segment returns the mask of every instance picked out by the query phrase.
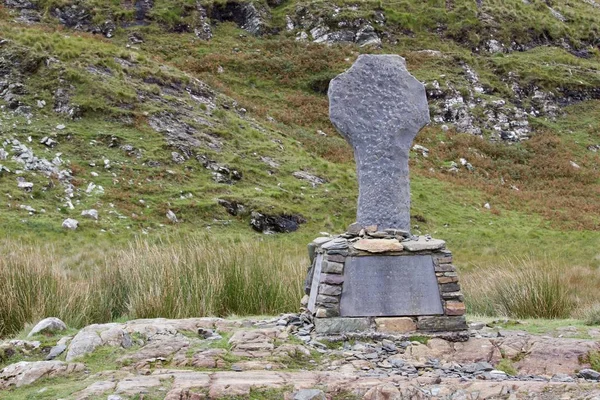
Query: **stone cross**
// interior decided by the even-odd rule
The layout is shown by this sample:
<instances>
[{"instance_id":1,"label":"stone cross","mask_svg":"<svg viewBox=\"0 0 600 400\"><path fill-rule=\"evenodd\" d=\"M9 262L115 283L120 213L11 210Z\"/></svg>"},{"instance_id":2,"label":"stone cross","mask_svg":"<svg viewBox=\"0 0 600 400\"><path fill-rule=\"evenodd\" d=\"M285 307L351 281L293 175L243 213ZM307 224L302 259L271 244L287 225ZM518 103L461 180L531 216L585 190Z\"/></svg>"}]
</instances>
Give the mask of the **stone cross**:
<instances>
[{"instance_id":1,"label":"stone cross","mask_svg":"<svg viewBox=\"0 0 600 400\"><path fill-rule=\"evenodd\" d=\"M330 104L329 112L332 123L354 149L359 186L357 221L361 226L377 225L377 230L396 229L410 231L410 192L408 159L412 141L421 128L430 121L425 87L407 71L404 59L396 55L361 55L349 70L339 75L331 81L328 93Z\"/></svg>"}]
</instances>

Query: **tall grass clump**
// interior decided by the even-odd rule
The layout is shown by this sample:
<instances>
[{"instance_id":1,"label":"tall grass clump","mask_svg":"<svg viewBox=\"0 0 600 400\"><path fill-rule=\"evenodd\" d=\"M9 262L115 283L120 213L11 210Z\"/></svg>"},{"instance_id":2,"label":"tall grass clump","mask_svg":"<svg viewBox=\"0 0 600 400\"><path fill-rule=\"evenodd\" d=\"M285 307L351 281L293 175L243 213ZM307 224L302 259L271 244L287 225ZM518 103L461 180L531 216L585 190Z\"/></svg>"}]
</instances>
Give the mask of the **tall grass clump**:
<instances>
[{"instance_id":1,"label":"tall grass clump","mask_svg":"<svg viewBox=\"0 0 600 400\"><path fill-rule=\"evenodd\" d=\"M574 275L567 268L549 260L526 259L508 260L496 266L480 268L464 274L463 284L470 312L478 314L495 316L500 315L515 318L543 318L547 319L571 317L579 303L590 302L588 290L584 285L573 284L578 279L571 279Z\"/></svg>"},{"instance_id":2,"label":"tall grass clump","mask_svg":"<svg viewBox=\"0 0 600 400\"><path fill-rule=\"evenodd\" d=\"M27 324L49 316L61 318L71 327L80 327L87 324L107 322L121 317L136 318L164 317L169 318L270 314L296 310L302 291L302 281L306 263L303 246L299 246L245 239L220 240L204 238L192 238L178 241L174 240L153 244L140 240L125 249L118 250L95 265L81 268L82 257L75 257L72 266L53 248L5 241L0 247L3 256L0 260L0 338L18 332Z\"/></svg>"},{"instance_id":3,"label":"tall grass clump","mask_svg":"<svg viewBox=\"0 0 600 400\"><path fill-rule=\"evenodd\" d=\"M233 240L224 243L205 239L187 239L181 242L166 244L150 244L140 241L118 255L115 259L115 266L121 273L129 292L129 316L140 318L161 316L171 318L178 318L208 315L230 315L269 314L295 310L302 292L302 278L306 263L301 246L296 247L277 243L246 240Z\"/></svg>"}]
</instances>

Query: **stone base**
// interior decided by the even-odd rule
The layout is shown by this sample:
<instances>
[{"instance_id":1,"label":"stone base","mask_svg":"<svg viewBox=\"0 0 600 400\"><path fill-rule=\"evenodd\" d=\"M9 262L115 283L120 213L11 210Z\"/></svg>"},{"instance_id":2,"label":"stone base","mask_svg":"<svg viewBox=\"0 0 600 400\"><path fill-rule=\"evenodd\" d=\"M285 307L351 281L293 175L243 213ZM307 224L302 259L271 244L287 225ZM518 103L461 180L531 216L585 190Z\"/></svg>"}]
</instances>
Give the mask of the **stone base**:
<instances>
[{"instance_id":1,"label":"stone base","mask_svg":"<svg viewBox=\"0 0 600 400\"><path fill-rule=\"evenodd\" d=\"M452 262L452 256L442 240L421 238L408 240L403 237L406 233L398 231L368 232L363 229L358 233L347 233L335 238L318 238L309 245L311 264L305 284L305 291L308 296L308 310L313 316L317 334L324 335L345 334L353 332L370 332L393 335L430 332L456 332L468 330L465 318L466 309L456 270Z\"/></svg>"},{"instance_id":2,"label":"stone base","mask_svg":"<svg viewBox=\"0 0 600 400\"><path fill-rule=\"evenodd\" d=\"M341 317L319 318L314 318L315 332L319 335L331 335L364 332L373 332L392 335L398 335L424 333L468 331L465 316L424 316L422 317L387 317L383 318L365 317Z\"/></svg>"}]
</instances>

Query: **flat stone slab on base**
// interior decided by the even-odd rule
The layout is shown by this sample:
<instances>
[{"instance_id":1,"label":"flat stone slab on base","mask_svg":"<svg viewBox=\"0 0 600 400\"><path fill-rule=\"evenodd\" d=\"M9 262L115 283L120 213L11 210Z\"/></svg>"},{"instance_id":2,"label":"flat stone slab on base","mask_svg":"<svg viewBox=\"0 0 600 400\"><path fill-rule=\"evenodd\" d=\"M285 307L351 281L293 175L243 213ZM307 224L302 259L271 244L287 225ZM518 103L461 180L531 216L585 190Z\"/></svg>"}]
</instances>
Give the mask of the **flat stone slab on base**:
<instances>
[{"instance_id":1,"label":"flat stone slab on base","mask_svg":"<svg viewBox=\"0 0 600 400\"><path fill-rule=\"evenodd\" d=\"M385 256L371 256L351 257L347 260L344 272L344 281L340 305L340 317L391 316L443 315L444 311L442 305L432 257L428 255L412 255L403 257Z\"/></svg>"}]
</instances>

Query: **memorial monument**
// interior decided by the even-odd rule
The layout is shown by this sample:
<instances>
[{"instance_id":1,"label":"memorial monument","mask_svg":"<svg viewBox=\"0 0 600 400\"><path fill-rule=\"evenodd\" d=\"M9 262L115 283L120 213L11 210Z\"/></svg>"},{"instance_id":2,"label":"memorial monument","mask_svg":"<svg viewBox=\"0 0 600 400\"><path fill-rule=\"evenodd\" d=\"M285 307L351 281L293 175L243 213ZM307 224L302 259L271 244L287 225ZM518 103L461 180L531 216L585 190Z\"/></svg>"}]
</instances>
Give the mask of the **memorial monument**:
<instances>
[{"instance_id":1,"label":"memorial monument","mask_svg":"<svg viewBox=\"0 0 600 400\"><path fill-rule=\"evenodd\" d=\"M421 128L430 122L425 87L408 72L403 58L396 55L361 55L349 70L339 75L331 81L328 94L330 103L330 120L354 149L359 185L358 204L356 222L350 225L347 232L336 237L323 237L315 239L308 247L311 264L306 281L305 289L308 299L306 306L313 316L317 333L328 334L373 330L390 333L457 331L466 330L464 297L461 292L451 253L445 247L445 241L424 237L412 236L410 232L410 189L408 160L412 141Z\"/></svg>"}]
</instances>

